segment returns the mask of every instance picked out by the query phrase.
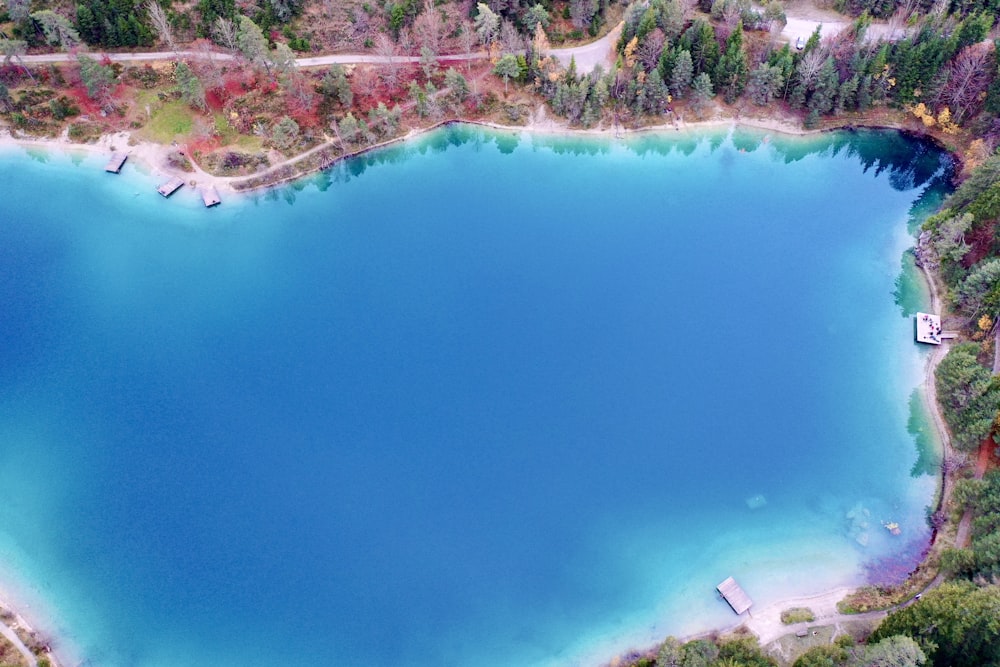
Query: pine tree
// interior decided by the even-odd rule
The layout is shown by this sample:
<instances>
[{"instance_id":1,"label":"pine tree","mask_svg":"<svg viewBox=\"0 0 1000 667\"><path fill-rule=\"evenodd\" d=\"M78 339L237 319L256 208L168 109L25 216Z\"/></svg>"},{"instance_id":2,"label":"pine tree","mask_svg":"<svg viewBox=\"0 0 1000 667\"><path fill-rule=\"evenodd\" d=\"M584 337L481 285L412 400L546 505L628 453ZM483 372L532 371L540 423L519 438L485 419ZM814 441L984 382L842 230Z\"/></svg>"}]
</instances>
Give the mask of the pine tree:
<instances>
[{"instance_id":1,"label":"pine tree","mask_svg":"<svg viewBox=\"0 0 1000 667\"><path fill-rule=\"evenodd\" d=\"M852 77L844 81L840 86L834 108L837 113L848 110L856 109L858 105L857 99L860 82L860 78L856 73Z\"/></svg>"},{"instance_id":2,"label":"pine tree","mask_svg":"<svg viewBox=\"0 0 1000 667\"><path fill-rule=\"evenodd\" d=\"M669 93L667 87L664 83L658 70L654 68L650 73L643 85L643 89L645 94L644 111L649 114L654 115L662 114L666 108Z\"/></svg>"},{"instance_id":3,"label":"pine tree","mask_svg":"<svg viewBox=\"0 0 1000 667\"><path fill-rule=\"evenodd\" d=\"M714 72L714 80L719 90L723 92L724 99L727 104L733 103L744 91L748 74L747 58L743 48L743 27L742 20L740 20L726 42L725 52L719 60Z\"/></svg>"},{"instance_id":4,"label":"pine tree","mask_svg":"<svg viewBox=\"0 0 1000 667\"><path fill-rule=\"evenodd\" d=\"M345 70L343 66L338 64L332 64L321 81L320 87L320 91L325 97L336 100L345 107L350 107L353 101L353 94L346 76Z\"/></svg>"},{"instance_id":5,"label":"pine tree","mask_svg":"<svg viewBox=\"0 0 1000 667\"><path fill-rule=\"evenodd\" d=\"M711 80L707 73L701 73L692 81L692 106L698 116L701 116L707 109L711 100L715 95Z\"/></svg>"},{"instance_id":6,"label":"pine tree","mask_svg":"<svg viewBox=\"0 0 1000 667\"><path fill-rule=\"evenodd\" d=\"M200 109L206 109L205 92L202 83L186 63L182 62L177 62L175 69L175 76L181 97L187 104Z\"/></svg>"},{"instance_id":7,"label":"pine tree","mask_svg":"<svg viewBox=\"0 0 1000 667\"><path fill-rule=\"evenodd\" d=\"M832 111L840 85L839 79L833 57L829 57L825 60L808 102L808 108L820 114L826 114Z\"/></svg>"},{"instance_id":8,"label":"pine tree","mask_svg":"<svg viewBox=\"0 0 1000 667\"><path fill-rule=\"evenodd\" d=\"M678 98L683 98L686 94L691 85L693 78L693 66L690 52L686 50L682 50L678 53L671 77L670 89L674 96Z\"/></svg>"},{"instance_id":9,"label":"pine tree","mask_svg":"<svg viewBox=\"0 0 1000 667\"><path fill-rule=\"evenodd\" d=\"M784 77L779 66L762 63L749 75L747 88L749 96L754 103L760 106L766 106L780 93L784 84Z\"/></svg>"}]
</instances>

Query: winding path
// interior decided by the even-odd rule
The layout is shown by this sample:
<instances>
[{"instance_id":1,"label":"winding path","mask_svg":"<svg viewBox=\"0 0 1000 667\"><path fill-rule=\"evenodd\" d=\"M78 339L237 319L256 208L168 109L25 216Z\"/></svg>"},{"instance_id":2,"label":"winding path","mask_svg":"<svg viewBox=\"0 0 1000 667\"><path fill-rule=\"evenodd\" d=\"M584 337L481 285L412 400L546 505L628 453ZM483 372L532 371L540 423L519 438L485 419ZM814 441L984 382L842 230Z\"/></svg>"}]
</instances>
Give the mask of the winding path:
<instances>
[{"instance_id":1,"label":"winding path","mask_svg":"<svg viewBox=\"0 0 1000 667\"><path fill-rule=\"evenodd\" d=\"M566 67L575 58L578 73L590 73L598 63L608 63L622 27L620 23L603 37L590 43L578 46L550 50L549 54L555 57ZM98 53L113 62L146 62L169 61L181 59L204 59L209 58L227 61L237 60L236 56L230 53L218 51L158 51L154 52L119 53ZM299 58L295 60L297 67L316 67L334 64L363 64L418 63L421 58L414 56L385 56L366 54L330 54L319 56ZM19 61L28 64L41 64L75 62L77 57L74 53L61 52L20 56ZM438 55L437 61L465 61L487 59L487 53L482 51Z\"/></svg>"},{"instance_id":2,"label":"winding path","mask_svg":"<svg viewBox=\"0 0 1000 667\"><path fill-rule=\"evenodd\" d=\"M13 644L26 660L29 667L37 667L37 660L35 656L21 640L14 631L5 623L0 622L0 635L2 635Z\"/></svg>"}]
</instances>

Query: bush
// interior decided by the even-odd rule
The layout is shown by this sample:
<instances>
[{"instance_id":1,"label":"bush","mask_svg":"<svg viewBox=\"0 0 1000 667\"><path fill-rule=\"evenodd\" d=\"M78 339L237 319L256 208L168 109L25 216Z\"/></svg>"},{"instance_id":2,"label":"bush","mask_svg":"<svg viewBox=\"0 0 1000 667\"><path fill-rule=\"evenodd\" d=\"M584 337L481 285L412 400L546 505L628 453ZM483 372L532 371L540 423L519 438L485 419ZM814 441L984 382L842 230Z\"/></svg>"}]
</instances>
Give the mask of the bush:
<instances>
[{"instance_id":1,"label":"bush","mask_svg":"<svg viewBox=\"0 0 1000 667\"><path fill-rule=\"evenodd\" d=\"M49 105L52 112L53 118L60 121L72 116L79 115L80 109L72 103L70 99L65 96L60 96L58 99L50 100Z\"/></svg>"},{"instance_id":2,"label":"bush","mask_svg":"<svg viewBox=\"0 0 1000 667\"><path fill-rule=\"evenodd\" d=\"M794 607L781 612L781 622L787 625L802 622L811 622L816 619L811 609L803 607Z\"/></svg>"}]
</instances>

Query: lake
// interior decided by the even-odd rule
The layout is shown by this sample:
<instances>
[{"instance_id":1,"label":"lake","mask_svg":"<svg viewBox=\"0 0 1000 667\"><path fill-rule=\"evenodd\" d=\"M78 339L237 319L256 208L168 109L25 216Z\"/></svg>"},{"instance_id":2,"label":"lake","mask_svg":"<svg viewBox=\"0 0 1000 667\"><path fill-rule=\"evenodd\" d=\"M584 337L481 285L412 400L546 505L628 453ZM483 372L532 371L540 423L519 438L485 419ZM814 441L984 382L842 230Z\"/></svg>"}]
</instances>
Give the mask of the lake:
<instances>
[{"instance_id":1,"label":"lake","mask_svg":"<svg viewBox=\"0 0 1000 667\"><path fill-rule=\"evenodd\" d=\"M453 126L346 163L295 184L205 209L190 187L163 201L152 177L130 162L119 177L101 172L106 158L9 150L0 160L0 476L0 557L5 591L57 638L62 655L100 667L211 665L586 665L634 646L732 624L736 619L713 587L732 574L759 604L905 573L928 543L925 509L934 500L936 451L915 396L926 355L913 344L912 313L927 300L907 253L919 215L938 203L950 175L946 156L929 145L891 132L856 132L789 138L748 130L634 136L628 139L550 137Z\"/></svg>"}]
</instances>

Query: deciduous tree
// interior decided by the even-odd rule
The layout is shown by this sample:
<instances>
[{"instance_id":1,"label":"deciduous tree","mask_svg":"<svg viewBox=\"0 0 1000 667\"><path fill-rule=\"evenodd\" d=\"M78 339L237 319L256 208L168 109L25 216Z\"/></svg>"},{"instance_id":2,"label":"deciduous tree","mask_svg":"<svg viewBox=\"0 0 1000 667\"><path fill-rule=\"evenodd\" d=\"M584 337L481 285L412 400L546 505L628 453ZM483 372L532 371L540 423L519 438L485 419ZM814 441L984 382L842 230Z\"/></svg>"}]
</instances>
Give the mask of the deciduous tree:
<instances>
[{"instance_id":1,"label":"deciduous tree","mask_svg":"<svg viewBox=\"0 0 1000 667\"><path fill-rule=\"evenodd\" d=\"M176 51L176 47L172 27L166 13L160 4L155 0L148 0L146 7L150 22L161 41L172 51Z\"/></svg>"}]
</instances>

